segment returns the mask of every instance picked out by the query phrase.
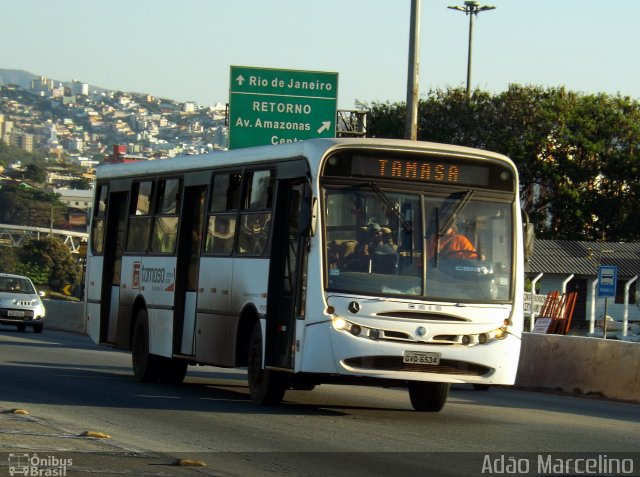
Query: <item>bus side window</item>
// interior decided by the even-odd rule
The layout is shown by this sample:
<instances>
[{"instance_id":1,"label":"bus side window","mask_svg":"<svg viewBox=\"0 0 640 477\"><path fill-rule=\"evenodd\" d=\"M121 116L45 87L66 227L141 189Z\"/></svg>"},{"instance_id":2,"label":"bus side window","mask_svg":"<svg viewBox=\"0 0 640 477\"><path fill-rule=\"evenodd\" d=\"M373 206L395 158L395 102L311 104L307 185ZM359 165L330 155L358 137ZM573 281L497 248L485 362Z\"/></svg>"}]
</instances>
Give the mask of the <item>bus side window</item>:
<instances>
[{"instance_id":1,"label":"bus side window","mask_svg":"<svg viewBox=\"0 0 640 477\"><path fill-rule=\"evenodd\" d=\"M273 198L274 179L272 170L249 171L245 175L246 185L242 202L242 209L240 219L239 236L237 252L246 255L261 256L265 252L269 235L271 222L271 210Z\"/></svg>"},{"instance_id":2,"label":"bus side window","mask_svg":"<svg viewBox=\"0 0 640 477\"><path fill-rule=\"evenodd\" d=\"M213 188L207 226L207 233L205 245L205 253L210 254L229 256L233 251L237 218L237 213L240 201L241 181L241 173L235 173L216 174L213 183Z\"/></svg>"},{"instance_id":3,"label":"bus side window","mask_svg":"<svg viewBox=\"0 0 640 477\"><path fill-rule=\"evenodd\" d=\"M167 180L161 180L158 185L158 198L156 208L156 214L154 219L151 246L151 252L156 253L164 253L173 254L177 240L178 220L178 213L180 205L180 181L177 179L169 179Z\"/></svg>"},{"instance_id":4,"label":"bus side window","mask_svg":"<svg viewBox=\"0 0 640 477\"><path fill-rule=\"evenodd\" d=\"M96 202L94 205L94 214L91 234L92 242L91 242L93 253L96 255L101 255L104 251L104 244L105 222L108 193L108 185L102 185L98 187L96 195Z\"/></svg>"},{"instance_id":5,"label":"bus side window","mask_svg":"<svg viewBox=\"0 0 640 477\"><path fill-rule=\"evenodd\" d=\"M139 182L134 184L131 203L130 205L125 252L141 253L145 253L148 246L151 223L151 202L154 182L150 181Z\"/></svg>"}]
</instances>

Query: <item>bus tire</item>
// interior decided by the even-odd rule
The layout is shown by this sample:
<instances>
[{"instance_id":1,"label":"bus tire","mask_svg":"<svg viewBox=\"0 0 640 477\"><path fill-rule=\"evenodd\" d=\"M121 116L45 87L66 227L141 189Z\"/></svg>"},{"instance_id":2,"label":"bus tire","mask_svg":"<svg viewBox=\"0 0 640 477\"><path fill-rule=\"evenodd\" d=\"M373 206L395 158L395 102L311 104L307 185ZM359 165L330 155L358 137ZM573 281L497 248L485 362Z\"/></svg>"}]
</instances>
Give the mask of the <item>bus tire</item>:
<instances>
[{"instance_id":1,"label":"bus tire","mask_svg":"<svg viewBox=\"0 0 640 477\"><path fill-rule=\"evenodd\" d=\"M262 333L259 321L254 327L250 340L248 353L247 372L249 389L251 398L254 403L260 405L278 405L282 400L286 390L286 383L284 375L275 371L264 369L262 365Z\"/></svg>"},{"instance_id":2,"label":"bus tire","mask_svg":"<svg viewBox=\"0 0 640 477\"><path fill-rule=\"evenodd\" d=\"M448 396L450 388L450 383L420 382L409 382L408 390L411 403L414 410L422 412L438 412L443 408Z\"/></svg>"},{"instance_id":3,"label":"bus tire","mask_svg":"<svg viewBox=\"0 0 640 477\"><path fill-rule=\"evenodd\" d=\"M149 353L149 328L147 311L143 308L138 311L137 317L133 331L132 344L132 363L135 379L140 382L157 382L162 374L162 358Z\"/></svg>"}]
</instances>

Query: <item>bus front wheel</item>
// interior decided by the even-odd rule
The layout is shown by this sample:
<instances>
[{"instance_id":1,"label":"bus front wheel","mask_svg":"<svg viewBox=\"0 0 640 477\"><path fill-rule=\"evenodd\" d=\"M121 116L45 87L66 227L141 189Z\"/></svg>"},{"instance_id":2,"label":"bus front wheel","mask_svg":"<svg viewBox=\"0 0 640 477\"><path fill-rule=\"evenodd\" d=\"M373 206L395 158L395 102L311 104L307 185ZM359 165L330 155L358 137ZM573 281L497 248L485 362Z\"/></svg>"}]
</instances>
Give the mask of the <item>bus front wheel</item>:
<instances>
[{"instance_id":1,"label":"bus front wheel","mask_svg":"<svg viewBox=\"0 0 640 477\"><path fill-rule=\"evenodd\" d=\"M252 401L256 404L263 405L277 405L282 401L286 388L286 384L285 377L280 373L266 369L262 365L262 333L259 321L255 326L252 333L250 341L248 355L247 372L249 389Z\"/></svg>"},{"instance_id":2,"label":"bus front wheel","mask_svg":"<svg viewBox=\"0 0 640 477\"><path fill-rule=\"evenodd\" d=\"M186 361L173 358L162 358L166 361L165 364L164 369L160 377L160 381L167 384L179 385L183 382L187 372L188 362Z\"/></svg>"},{"instance_id":3,"label":"bus front wheel","mask_svg":"<svg viewBox=\"0 0 640 477\"><path fill-rule=\"evenodd\" d=\"M160 379L162 372L162 368L161 357L149 353L149 328L147 312L144 308L138 311L134 328L132 340L132 362L135 379L140 382L156 382Z\"/></svg>"},{"instance_id":4,"label":"bus front wheel","mask_svg":"<svg viewBox=\"0 0 640 477\"><path fill-rule=\"evenodd\" d=\"M438 412L443 408L448 396L450 388L450 383L419 382L409 382L408 390L411 403L414 409L421 412Z\"/></svg>"}]
</instances>

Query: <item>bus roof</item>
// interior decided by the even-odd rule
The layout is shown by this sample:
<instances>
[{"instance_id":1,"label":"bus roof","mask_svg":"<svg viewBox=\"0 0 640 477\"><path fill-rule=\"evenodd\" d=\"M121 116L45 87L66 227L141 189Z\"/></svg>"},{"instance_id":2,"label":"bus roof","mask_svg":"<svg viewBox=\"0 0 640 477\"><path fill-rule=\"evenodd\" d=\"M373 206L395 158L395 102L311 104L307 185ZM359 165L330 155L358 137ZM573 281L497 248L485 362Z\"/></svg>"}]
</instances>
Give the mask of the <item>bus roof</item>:
<instances>
[{"instance_id":1,"label":"bus roof","mask_svg":"<svg viewBox=\"0 0 640 477\"><path fill-rule=\"evenodd\" d=\"M97 168L96 176L97 180L122 178L136 176L159 174L167 174L177 171L191 171L204 170L217 167L251 164L276 160L284 160L305 157L310 161L312 168L318 165L325 153L331 150L347 147L368 147L378 149L408 150L449 154L456 153L471 157L497 160L513 164L506 156L496 153L467 147L428 142L393 139L359 138L323 138L278 145L269 145L196 155L177 156L169 159L161 159L120 164L106 164Z\"/></svg>"}]
</instances>

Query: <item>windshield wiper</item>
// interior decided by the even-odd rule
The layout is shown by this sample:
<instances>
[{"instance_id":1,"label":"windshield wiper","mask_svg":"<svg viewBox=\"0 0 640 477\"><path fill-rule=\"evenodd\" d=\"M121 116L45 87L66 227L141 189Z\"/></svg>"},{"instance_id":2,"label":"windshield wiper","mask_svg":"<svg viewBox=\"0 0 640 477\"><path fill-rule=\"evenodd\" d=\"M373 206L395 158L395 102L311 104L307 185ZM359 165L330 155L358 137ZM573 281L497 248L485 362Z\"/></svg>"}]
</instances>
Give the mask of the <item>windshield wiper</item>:
<instances>
[{"instance_id":1,"label":"windshield wiper","mask_svg":"<svg viewBox=\"0 0 640 477\"><path fill-rule=\"evenodd\" d=\"M443 236L444 234L454 222L457 217L462 211L466 206L470 200L474 192L473 190L467 190L462 198L455 208L449 216L447 220L438 228L438 236Z\"/></svg>"},{"instance_id":2,"label":"windshield wiper","mask_svg":"<svg viewBox=\"0 0 640 477\"><path fill-rule=\"evenodd\" d=\"M366 183L376 194L387 207L388 209L392 211L405 231L412 234L413 230L412 225L405 221L399 208L393 204L387 195L381 190L377 184L373 182Z\"/></svg>"}]
</instances>

